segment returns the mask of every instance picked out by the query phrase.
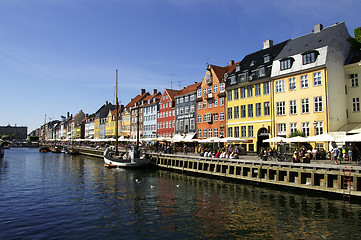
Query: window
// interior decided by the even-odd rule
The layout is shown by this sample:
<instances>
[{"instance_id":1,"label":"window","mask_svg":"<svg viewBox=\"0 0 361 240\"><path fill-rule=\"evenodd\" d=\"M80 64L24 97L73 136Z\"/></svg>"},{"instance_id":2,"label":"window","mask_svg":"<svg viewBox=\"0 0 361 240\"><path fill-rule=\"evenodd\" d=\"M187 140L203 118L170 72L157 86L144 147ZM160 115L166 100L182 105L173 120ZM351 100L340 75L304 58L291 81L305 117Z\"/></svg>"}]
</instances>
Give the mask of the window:
<instances>
[{"instance_id":1,"label":"window","mask_svg":"<svg viewBox=\"0 0 361 240\"><path fill-rule=\"evenodd\" d=\"M276 93L283 92L285 91L285 81L283 80L279 80L277 81L276 82Z\"/></svg>"},{"instance_id":2,"label":"window","mask_svg":"<svg viewBox=\"0 0 361 240\"><path fill-rule=\"evenodd\" d=\"M207 122L207 114L204 114L203 117L203 122Z\"/></svg>"},{"instance_id":3,"label":"window","mask_svg":"<svg viewBox=\"0 0 361 240\"><path fill-rule=\"evenodd\" d=\"M210 128L208 130L208 137L213 137L213 130L214 129Z\"/></svg>"},{"instance_id":4,"label":"window","mask_svg":"<svg viewBox=\"0 0 361 240\"><path fill-rule=\"evenodd\" d=\"M292 62L293 62L291 58L286 59L282 60L280 62L280 70L284 70L289 69L292 67Z\"/></svg>"},{"instance_id":5,"label":"window","mask_svg":"<svg viewBox=\"0 0 361 240\"><path fill-rule=\"evenodd\" d=\"M236 72L239 72L240 70L240 65L237 65L236 68Z\"/></svg>"},{"instance_id":6,"label":"window","mask_svg":"<svg viewBox=\"0 0 361 240\"><path fill-rule=\"evenodd\" d=\"M242 138L246 138L246 126L241 126L241 136Z\"/></svg>"},{"instance_id":7,"label":"window","mask_svg":"<svg viewBox=\"0 0 361 240\"><path fill-rule=\"evenodd\" d=\"M235 84L236 82L236 76L234 75L230 77L230 84Z\"/></svg>"},{"instance_id":8,"label":"window","mask_svg":"<svg viewBox=\"0 0 361 240\"><path fill-rule=\"evenodd\" d=\"M310 129L309 125L310 126L309 122L303 122L302 125L302 132L305 133L305 136L310 136Z\"/></svg>"},{"instance_id":9,"label":"window","mask_svg":"<svg viewBox=\"0 0 361 240\"><path fill-rule=\"evenodd\" d=\"M256 117L260 117L261 115L261 103L256 103Z\"/></svg>"},{"instance_id":10,"label":"window","mask_svg":"<svg viewBox=\"0 0 361 240\"><path fill-rule=\"evenodd\" d=\"M289 78L289 90L291 91L296 89L296 79L294 76L293 78Z\"/></svg>"},{"instance_id":11,"label":"window","mask_svg":"<svg viewBox=\"0 0 361 240\"><path fill-rule=\"evenodd\" d=\"M268 102L264 102L264 116L269 116L270 114L270 103Z\"/></svg>"},{"instance_id":12,"label":"window","mask_svg":"<svg viewBox=\"0 0 361 240\"><path fill-rule=\"evenodd\" d=\"M202 90L201 89L197 89L197 98L201 97Z\"/></svg>"},{"instance_id":13,"label":"window","mask_svg":"<svg viewBox=\"0 0 361 240\"><path fill-rule=\"evenodd\" d=\"M351 80L351 87L357 87L359 86L358 79L358 75L357 73L355 74L350 74Z\"/></svg>"},{"instance_id":14,"label":"window","mask_svg":"<svg viewBox=\"0 0 361 240\"><path fill-rule=\"evenodd\" d=\"M315 126L315 135L318 135L323 134L323 122L321 121L319 122L317 122Z\"/></svg>"},{"instance_id":15,"label":"window","mask_svg":"<svg viewBox=\"0 0 361 240\"><path fill-rule=\"evenodd\" d=\"M185 114L188 114L189 112L189 106L186 106L185 109ZM169 111L169 113L170 113L170 112ZM170 117L170 114L169 115Z\"/></svg>"},{"instance_id":16,"label":"window","mask_svg":"<svg viewBox=\"0 0 361 240\"><path fill-rule=\"evenodd\" d=\"M229 108L228 109L228 119L232 119L232 107L231 107Z\"/></svg>"},{"instance_id":17,"label":"window","mask_svg":"<svg viewBox=\"0 0 361 240\"><path fill-rule=\"evenodd\" d=\"M263 93L264 95L269 94L269 82L265 82L267 83L263 83Z\"/></svg>"},{"instance_id":18,"label":"window","mask_svg":"<svg viewBox=\"0 0 361 240\"><path fill-rule=\"evenodd\" d=\"M232 101L232 90L231 90L227 92L228 97L228 101Z\"/></svg>"},{"instance_id":19,"label":"window","mask_svg":"<svg viewBox=\"0 0 361 240\"><path fill-rule=\"evenodd\" d=\"M360 112L360 102L359 97L354 98L352 100L353 108L353 112Z\"/></svg>"},{"instance_id":20,"label":"window","mask_svg":"<svg viewBox=\"0 0 361 240\"><path fill-rule=\"evenodd\" d=\"M203 129L203 138L207 138L207 129Z\"/></svg>"},{"instance_id":21,"label":"window","mask_svg":"<svg viewBox=\"0 0 361 240\"><path fill-rule=\"evenodd\" d=\"M241 83L244 82L248 81L247 80L247 73L243 73L237 76L239 77Z\"/></svg>"},{"instance_id":22,"label":"window","mask_svg":"<svg viewBox=\"0 0 361 240\"><path fill-rule=\"evenodd\" d=\"M297 114L297 101L295 100L290 100L290 115L294 115Z\"/></svg>"},{"instance_id":23,"label":"window","mask_svg":"<svg viewBox=\"0 0 361 240\"><path fill-rule=\"evenodd\" d=\"M241 105L241 118L245 118L246 116L246 105Z\"/></svg>"},{"instance_id":24,"label":"window","mask_svg":"<svg viewBox=\"0 0 361 240\"><path fill-rule=\"evenodd\" d=\"M198 117L198 123L201 123L202 121L202 116L200 115L196 116Z\"/></svg>"},{"instance_id":25,"label":"window","mask_svg":"<svg viewBox=\"0 0 361 240\"><path fill-rule=\"evenodd\" d=\"M212 99L209 99L208 102L208 108L212 108L212 101L213 103Z\"/></svg>"},{"instance_id":26,"label":"window","mask_svg":"<svg viewBox=\"0 0 361 240\"><path fill-rule=\"evenodd\" d=\"M316 51L312 51L314 52L311 52L303 54L302 59L303 59L303 63L304 65L312 63L316 61L316 57L317 57Z\"/></svg>"},{"instance_id":27,"label":"window","mask_svg":"<svg viewBox=\"0 0 361 240\"><path fill-rule=\"evenodd\" d=\"M218 85L214 85L214 93L218 93Z\"/></svg>"},{"instance_id":28,"label":"window","mask_svg":"<svg viewBox=\"0 0 361 240\"><path fill-rule=\"evenodd\" d=\"M214 107L218 107L218 99L215 99L214 102Z\"/></svg>"},{"instance_id":29,"label":"window","mask_svg":"<svg viewBox=\"0 0 361 240\"><path fill-rule=\"evenodd\" d=\"M199 110L202 109L202 102L198 102L198 108ZM178 113L177 114L178 116Z\"/></svg>"},{"instance_id":30,"label":"window","mask_svg":"<svg viewBox=\"0 0 361 240\"><path fill-rule=\"evenodd\" d=\"M207 95L207 88L203 88L203 95Z\"/></svg>"},{"instance_id":31,"label":"window","mask_svg":"<svg viewBox=\"0 0 361 240\"><path fill-rule=\"evenodd\" d=\"M218 137L218 128L215 128L214 131L214 137Z\"/></svg>"},{"instance_id":32,"label":"window","mask_svg":"<svg viewBox=\"0 0 361 240\"><path fill-rule=\"evenodd\" d=\"M314 86L318 86L322 84L321 73L322 72L315 72L317 73L313 73L313 78Z\"/></svg>"},{"instance_id":33,"label":"window","mask_svg":"<svg viewBox=\"0 0 361 240\"><path fill-rule=\"evenodd\" d=\"M253 133L253 126L248 126L248 137L250 138L254 136Z\"/></svg>"},{"instance_id":34,"label":"window","mask_svg":"<svg viewBox=\"0 0 361 240\"><path fill-rule=\"evenodd\" d=\"M191 105L190 110L191 113L194 113L195 111L195 106L193 105Z\"/></svg>"},{"instance_id":35,"label":"window","mask_svg":"<svg viewBox=\"0 0 361 240\"><path fill-rule=\"evenodd\" d=\"M206 109L207 107L207 101L203 101L203 109Z\"/></svg>"},{"instance_id":36,"label":"window","mask_svg":"<svg viewBox=\"0 0 361 240\"><path fill-rule=\"evenodd\" d=\"M201 138L202 134L202 129L197 129L197 137L200 138Z\"/></svg>"},{"instance_id":37,"label":"window","mask_svg":"<svg viewBox=\"0 0 361 240\"><path fill-rule=\"evenodd\" d=\"M256 84L255 87L255 96L260 96L261 94L261 85L260 84Z\"/></svg>"},{"instance_id":38,"label":"window","mask_svg":"<svg viewBox=\"0 0 361 240\"><path fill-rule=\"evenodd\" d=\"M248 117L253 117L253 104L248 104Z\"/></svg>"},{"instance_id":39,"label":"window","mask_svg":"<svg viewBox=\"0 0 361 240\"><path fill-rule=\"evenodd\" d=\"M297 123L290 123L290 132L291 134L297 131Z\"/></svg>"},{"instance_id":40,"label":"window","mask_svg":"<svg viewBox=\"0 0 361 240\"><path fill-rule=\"evenodd\" d=\"M246 97L245 92L245 88L243 87L240 88L241 94L240 93L241 97L240 95L241 98L242 99Z\"/></svg>"},{"instance_id":41,"label":"window","mask_svg":"<svg viewBox=\"0 0 361 240\"><path fill-rule=\"evenodd\" d=\"M264 63L266 63L270 61L270 55L265 55L264 58Z\"/></svg>"},{"instance_id":42,"label":"window","mask_svg":"<svg viewBox=\"0 0 361 240\"><path fill-rule=\"evenodd\" d=\"M224 106L224 98L222 98L224 97L220 98L220 106Z\"/></svg>"},{"instance_id":43,"label":"window","mask_svg":"<svg viewBox=\"0 0 361 240\"><path fill-rule=\"evenodd\" d=\"M265 76L265 67L261 67L259 68L259 72L258 76L261 77Z\"/></svg>"},{"instance_id":44,"label":"window","mask_svg":"<svg viewBox=\"0 0 361 240\"><path fill-rule=\"evenodd\" d=\"M214 115L214 121L218 121L218 113L214 113L213 117Z\"/></svg>"},{"instance_id":45,"label":"window","mask_svg":"<svg viewBox=\"0 0 361 240\"><path fill-rule=\"evenodd\" d=\"M208 89L208 94L211 94L212 92L212 86L209 86Z\"/></svg>"},{"instance_id":46,"label":"window","mask_svg":"<svg viewBox=\"0 0 361 240\"><path fill-rule=\"evenodd\" d=\"M308 88L308 76L306 75L302 75L301 78L301 88Z\"/></svg>"},{"instance_id":47,"label":"window","mask_svg":"<svg viewBox=\"0 0 361 240\"><path fill-rule=\"evenodd\" d=\"M228 127L228 132L227 133L228 137L233 137L233 133L232 135L233 131L233 128L232 127Z\"/></svg>"},{"instance_id":48,"label":"window","mask_svg":"<svg viewBox=\"0 0 361 240\"><path fill-rule=\"evenodd\" d=\"M238 89L234 89L233 92L234 96L234 100L238 100L239 98L239 89L237 88Z\"/></svg>"},{"instance_id":49,"label":"window","mask_svg":"<svg viewBox=\"0 0 361 240\"><path fill-rule=\"evenodd\" d=\"M303 115L305 113L309 113L309 100L307 97L306 99L302 99L301 102L302 111Z\"/></svg>"},{"instance_id":50,"label":"window","mask_svg":"<svg viewBox=\"0 0 361 240\"><path fill-rule=\"evenodd\" d=\"M276 105L276 112L277 116L284 115L286 114L285 109L285 101L281 101L283 102L277 102Z\"/></svg>"},{"instance_id":51,"label":"window","mask_svg":"<svg viewBox=\"0 0 361 240\"><path fill-rule=\"evenodd\" d=\"M253 95L253 86L248 86L247 89L247 97L252 97Z\"/></svg>"},{"instance_id":52,"label":"window","mask_svg":"<svg viewBox=\"0 0 361 240\"><path fill-rule=\"evenodd\" d=\"M220 83L220 88L219 86L220 90L219 88L220 92L224 92L225 90L225 83Z\"/></svg>"},{"instance_id":53,"label":"window","mask_svg":"<svg viewBox=\"0 0 361 240\"><path fill-rule=\"evenodd\" d=\"M322 112L323 110L322 96L317 96L319 97L314 97L314 111L317 112Z\"/></svg>"},{"instance_id":54,"label":"window","mask_svg":"<svg viewBox=\"0 0 361 240\"><path fill-rule=\"evenodd\" d=\"M224 112L221 112L220 115L220 119L219 117L220 121L224 121Z\"/></svg>"},{"instance_id":55,"label":"window","mask_svg":"<svg viewBox=\"0 0 361 240\"><path fill-rule=\"evenodd\" d=\"M278 123L277 126L277 136L286 136L286 123Z\"/></svg>"},{"instance_id":56,"label":"window","mask_svg":"<svg viewBox=\"0 0 361 240\"><path fill-rule=\"evenodd\" d=\"M239 127L237 126L235 127L234 128L234 137L239 138Z\"/></svg>"},{"instance_id":57,"label":"window","mask_svg":"<svg viewBox=\"0 0 361 240\"><path fill-rule=\"evenodd\" d=\"M239 117L239 106L235 106L234 109L234 119L238 119Z\"/></svg>"}]
</instances>

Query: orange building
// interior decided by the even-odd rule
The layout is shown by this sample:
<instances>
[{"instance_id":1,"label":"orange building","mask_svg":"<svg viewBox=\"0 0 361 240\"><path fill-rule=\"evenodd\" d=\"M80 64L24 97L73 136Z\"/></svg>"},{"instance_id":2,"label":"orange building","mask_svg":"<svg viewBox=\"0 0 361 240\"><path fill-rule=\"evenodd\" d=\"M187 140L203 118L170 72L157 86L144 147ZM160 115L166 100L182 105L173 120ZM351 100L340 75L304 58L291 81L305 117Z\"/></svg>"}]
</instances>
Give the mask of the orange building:
<instances>
[{"instance_id":1,"label":"orange building","mask_svg":"<svg viewBox=\"0 0 361 240\"><path fill-rule=\"evenodd\" d=\"M226 119L225 108L226 98L225 83L224 79L226 74L234 64L234 62L230 61L228 66L224 67L221 67L213 65L208 65L207 71L203 80L200 86L197 90L197 139L203 139L211 137L225 137L225 127Z\"/></svg>"}]
</instances>

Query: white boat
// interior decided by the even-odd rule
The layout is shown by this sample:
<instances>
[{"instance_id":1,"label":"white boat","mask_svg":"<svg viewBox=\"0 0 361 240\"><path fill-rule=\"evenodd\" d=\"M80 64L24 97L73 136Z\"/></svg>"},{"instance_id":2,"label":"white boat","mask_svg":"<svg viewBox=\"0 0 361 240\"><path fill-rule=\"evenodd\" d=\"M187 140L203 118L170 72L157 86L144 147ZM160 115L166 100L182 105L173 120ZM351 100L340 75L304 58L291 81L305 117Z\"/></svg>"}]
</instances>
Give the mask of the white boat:
<instances>
[{"instance_id":1,"label":"white boat","mask_svg":"<svg viewBox=\"0 0 361 240\"><path fill-rule=\"evenodd\" d=\"M138 149L139 143L139 134L137 134L137 138L136 145L132 145L127 147L125 153L119 153L118 148L118 117L119 113L118 92L118 72L116 69L116 111L115 138L116 140L114 149L111 147L106 149L104 152L104 157L105 167L116 167L131 168L144 167L150 164L150 159L145 155L141 154ZM137 124L139 124L139 120L138 118ZM139 119L139 114L137 114L137 115ZM137 129L139 130L139 126Z\"/></svg>"},{"instance_id":2,"label":"white boat","mask_svg":"<svg viewBox=\"0 0 361 240\"><path fill-rule=\"evenodd\" d=\"M2 140L0 140L0 157L1 159L4 155L4 146L5 142Z\"/></svg>"},{"instance_id":3,"label":"white boat","mask_svg":"<svg viewBox=\"0 0 361 240\"><path fill-rule=\"evenodd\" d=\"M150 159L144 154L143 154L137 150L137 146L128 146L125 152L120 152L119 156L115 156L115 151L111 147L107 148L104 152L104 158L105 166L108 167L113 167L134 168L147 167L150 163Z\"/></svg>"}]
</instances>

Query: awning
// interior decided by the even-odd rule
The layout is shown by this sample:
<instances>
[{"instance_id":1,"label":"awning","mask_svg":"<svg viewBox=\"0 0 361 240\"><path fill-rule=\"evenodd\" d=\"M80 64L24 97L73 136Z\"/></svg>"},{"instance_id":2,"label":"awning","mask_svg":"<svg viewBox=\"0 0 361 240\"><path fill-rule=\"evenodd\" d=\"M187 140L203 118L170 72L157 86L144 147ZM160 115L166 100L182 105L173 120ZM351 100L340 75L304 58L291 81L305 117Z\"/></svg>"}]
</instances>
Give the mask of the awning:
<instances>
[{"instance_id":1,"label":"awning","mask_svg":"<svg viewBox=\"0 0 361 240\"><path fill-rule=\"evenodd\" d=\"M339 129L340 132L345 132L350 134L361 133L361 124L359 123L351 123L349 124L348 124Z\"/></svg>"},{"instance_id":2,"label":"awning","mask_svg":"<svg viewBox=\"0 0 361 240\"><path fill-rule=\"evenodd\" d=\"M339 142L361 142L361 133L357 134L351 135L348 135L342 138L337 139L336 141Z\"/></svg>"},{"instance_id":3,"label":"awning","mask_svg":"<svg viewBox=\"0 0 361 240\"><path fill-rule=\"evenodd\" d=\"M196 133L189 133L184 137L183 141L188 142L192 142L194 137Z\"/></svg>"}]
</instances>

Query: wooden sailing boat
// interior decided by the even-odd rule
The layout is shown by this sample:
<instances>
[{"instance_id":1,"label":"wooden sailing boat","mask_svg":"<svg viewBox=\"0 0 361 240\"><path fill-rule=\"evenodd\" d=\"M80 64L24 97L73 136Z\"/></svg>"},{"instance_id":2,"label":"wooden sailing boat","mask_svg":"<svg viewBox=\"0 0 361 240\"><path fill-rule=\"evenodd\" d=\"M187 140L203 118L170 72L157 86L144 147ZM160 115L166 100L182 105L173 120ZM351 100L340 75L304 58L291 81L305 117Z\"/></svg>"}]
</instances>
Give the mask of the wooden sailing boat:
<instances>
[{"instance_id":1,"label":"wooden sailing boat","mask_svg":"<svg viewBox=\"0 0 361 240\"><path fill-rule=\"evenodd\" d=\"M131 168L135 168L144 167L150 164L150 159L141 153L138 148L139 144L139 118L137 120L137 145L131 145L127 146L125 152L120 153L118 147L118 123L119 113L118 90L118 70L116 70L116 112L115 135L115 148L108 147L104 152L104 157L105 167L114 167ZM139 111L137 116L139 117Z\"/></svg>"},{"instance_id":2,"label":"wooden sailing boat","mask_svg":"<svg viewBox=\"0 0 361 240\"><path fill-rule=\"evenodd\" d=\"M40 146L39 151L40 152L50 152L49 146L48 148L45 144L46 144L46 113L45 115L44 124L43 139L43 144Z\"/></svg>"}]
</instances>

